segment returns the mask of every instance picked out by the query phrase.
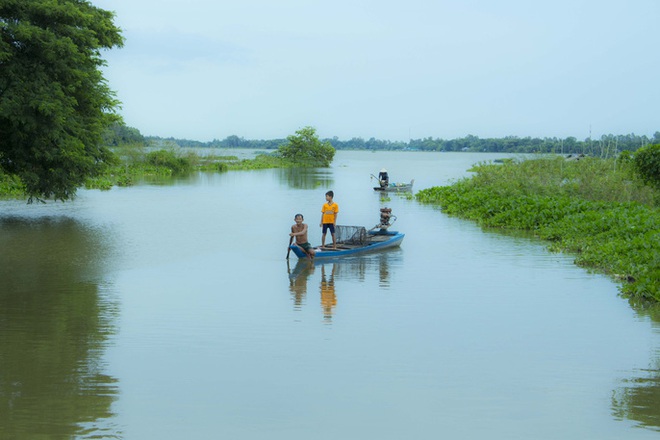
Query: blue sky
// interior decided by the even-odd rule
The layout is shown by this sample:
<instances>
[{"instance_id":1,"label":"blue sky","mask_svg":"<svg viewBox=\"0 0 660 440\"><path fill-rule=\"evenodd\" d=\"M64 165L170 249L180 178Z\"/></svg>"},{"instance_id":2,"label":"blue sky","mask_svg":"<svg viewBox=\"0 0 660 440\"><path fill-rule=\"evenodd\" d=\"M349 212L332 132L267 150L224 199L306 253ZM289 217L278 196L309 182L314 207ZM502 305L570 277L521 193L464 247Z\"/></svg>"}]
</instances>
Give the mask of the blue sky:
<instances>
[{"instance_id":1,"label":"blue sky","mask_svg":"<svg viewBox=\"0 0 660 440\"><path fill-rule=\"evenodd\" d=\"M127 124L148 135L208 141L234 135L250 139L284 138L304 126L314 126L321 137L403 140L428 137L450 139L472 134L483 138L510 136L598 138L604 134L627 134L650 135L660 130L660 63L659 0L560 0L535 2L518 0L421 0L395 1L234 0L92 0L96 6L116 12L115 21L126 39L125 48L104 52L106 78L122 103L121 113Z\"/></svg>"}]
</instances>

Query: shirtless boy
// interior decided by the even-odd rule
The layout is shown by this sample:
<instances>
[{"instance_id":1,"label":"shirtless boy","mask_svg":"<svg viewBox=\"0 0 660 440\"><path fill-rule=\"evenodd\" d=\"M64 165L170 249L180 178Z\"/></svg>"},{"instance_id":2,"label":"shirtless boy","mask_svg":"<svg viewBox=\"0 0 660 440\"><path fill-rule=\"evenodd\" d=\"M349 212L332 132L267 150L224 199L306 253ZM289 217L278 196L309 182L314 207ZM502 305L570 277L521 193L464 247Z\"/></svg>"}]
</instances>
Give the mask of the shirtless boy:
<instances>
[{"instance_id":1,"label":"shirtless boy","mask_svg":"<svg viewBox=\"0 0 660 440\"><path fill-rule=\"evenodd\" d=\"M303 250L307 254L308 258L313 259L315 254L313 249L308 240L308 225L303 222L304 218L302 214L296 214L294 218L295 224L291 226L290 241L290 245L295 236L295 244Z\"/></svg>"}]
</instances>

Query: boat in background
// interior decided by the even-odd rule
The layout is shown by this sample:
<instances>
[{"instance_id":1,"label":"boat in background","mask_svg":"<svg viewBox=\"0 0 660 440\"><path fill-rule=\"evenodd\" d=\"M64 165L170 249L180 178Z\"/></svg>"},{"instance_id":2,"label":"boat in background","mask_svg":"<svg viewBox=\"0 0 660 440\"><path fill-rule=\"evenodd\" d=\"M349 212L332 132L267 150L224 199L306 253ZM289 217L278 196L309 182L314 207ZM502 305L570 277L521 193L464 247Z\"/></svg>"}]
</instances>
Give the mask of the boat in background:
<instances>
[{"instance_id":1,"label":"boat in background","mask_svg":"<svg viewBox=\"0 0 660 440\"><path fill-rule=\"evenodd\" d=\"M398 192L411 191L414 183L414 178L408 183L390 183L384 187L378 186L380 187L373 187L374 191L387 192Z\"/></svg>"}]
</instances>

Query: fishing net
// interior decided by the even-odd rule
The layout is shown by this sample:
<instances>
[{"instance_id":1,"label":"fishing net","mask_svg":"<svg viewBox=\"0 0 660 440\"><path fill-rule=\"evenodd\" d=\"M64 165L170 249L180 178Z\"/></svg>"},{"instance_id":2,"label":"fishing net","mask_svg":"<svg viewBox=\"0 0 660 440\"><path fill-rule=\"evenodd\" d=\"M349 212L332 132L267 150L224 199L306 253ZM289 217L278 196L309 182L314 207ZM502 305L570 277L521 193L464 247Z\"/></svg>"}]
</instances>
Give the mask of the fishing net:
<instances>
[{"instance_id":1,"label":"fishing net","mask_svg":"<svg viewBox=\"0 0 660 440\"><path fill-rule=\"evenodd\" d=\"M337 225L335 228L335 235L337 243L352 244L365 244L367 240L367 232L365 227L359 226L347 226Z\"/></svg>"}]
</instances>

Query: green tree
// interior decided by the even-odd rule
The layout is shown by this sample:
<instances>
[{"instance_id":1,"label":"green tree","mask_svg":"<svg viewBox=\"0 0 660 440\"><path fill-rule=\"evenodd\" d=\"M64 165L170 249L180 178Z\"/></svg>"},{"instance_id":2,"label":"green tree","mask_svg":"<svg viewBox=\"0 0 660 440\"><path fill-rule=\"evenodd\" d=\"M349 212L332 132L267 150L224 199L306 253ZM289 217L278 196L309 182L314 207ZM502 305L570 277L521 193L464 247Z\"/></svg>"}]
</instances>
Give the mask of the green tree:
<instances>
[{"instance_id":1,"label":"green tree","mask_svg":"<svg viewBox=\"0 0 660 440\"><path fill-rule=\"evenodd\" d=\"M102 134L102 145L113 147L129 144L144 144L145 142L144 136L136 128L130 127L119 121L116 121L109 126Z\"/></svg>"},{"instance_id":2,"label":"green tree","mask_svg":"<svg viewBox=\"0 0 660 440\"><path fill-rule=\"evenodd\" d=\"M660 188L660 144L656 144L654 145L648 145L642 148L638 149L634 156L634 162L636 170L645 182L656 187Z\"/></svg>"},{"instance_id":3,"label":"green tree","mask_svg":"<svg viewBox=\"0 0 660 440\"><path fill-rule=\"evenodd\" d=\"M297 131L295 135L291 135L287 137L288 143L279 147L278 151L283 158L299 165L317 167L328 167L334 158L335 150L329 141L322 142L316 134L316 130L312 127L305 127Z\"/></svg>"},{"instance_id":4,"label":"green tree","mask_svg":"<svg viewBox=\"0 0 660 440\"><path fill-rule=\"evenodd\" d=\"M229 148L237 148L241 147L244 142L244 139L240 138L239 137L235 135L230 135L232 136L228 136L223 142L223 145Z\"/></svg>"},{"instance_id":5,"label":"green tree","mask_svg":"<svg viewBox=\"0 0 660 440\"><path fill-rule=\"evenodd\" d=\"M103 132L110 123L120 118L114 113L118 103L99 69L106 63L101 57L100 50L123 46L123 39L119 29L113 23L114 14L96 7L86 0L1 0L0 5L0 171L18 176L24 184L29 200L47 198L62 200L71 199L87 177L98 174L106 160L111 157L110 151L101 145Z\"/></svg>"}]
</instances>

